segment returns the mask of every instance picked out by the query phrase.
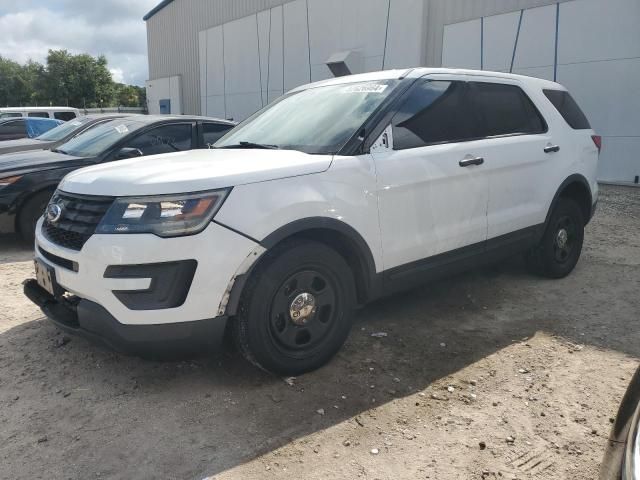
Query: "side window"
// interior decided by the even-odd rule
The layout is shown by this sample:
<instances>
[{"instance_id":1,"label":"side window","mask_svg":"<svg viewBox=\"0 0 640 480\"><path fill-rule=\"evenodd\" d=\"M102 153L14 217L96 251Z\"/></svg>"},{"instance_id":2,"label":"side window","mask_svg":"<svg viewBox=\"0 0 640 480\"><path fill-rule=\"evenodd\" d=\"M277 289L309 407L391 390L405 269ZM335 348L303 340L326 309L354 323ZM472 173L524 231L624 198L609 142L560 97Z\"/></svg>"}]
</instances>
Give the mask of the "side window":
<instances>
[{"instance_id":1,"label":"side window","mask_svg":"<svg viewBox=\"0 0 640 480\"><path fill-rule=\"evenodd\" d=\"M21 113L13 112L5 112L7 113L2 113L0 114L0 118L7 118L22 117L22 115Z\"/></svg>"},{"instance_id":2,"label":"side window","mask_svg":"<svg viewBox=\"0 0 640 480\"><path fill-rule=\"evenodd\" d=\"M591 127L588 120L580 108L568 91L552 90L543 90L545 95L558 111L569 125L574 129L590 129Z\"/></svg>"},{"instance_id":3,"label":"side window","mask_svg":"<svg viewBox=\"0 0 640 480\"><path fill-rule=\"evenodd\" d=\"M154 128L138 136L126 143L123 147L136 148L142 151L143 155L152 155L187 150L192 149L192 128L191 124L171 124Z\"/></svg>"},{"instance_id":4,"label":"side window","mask_svg":"<svg viewBox=\"0 0 640 480\"><path fill-rule=\"evenodd\" d=\"M0 135L27 135L25 120L16 120L14 121L10 121L0 124Z\"/></svg>"},{"instance_id":5,"label":"side window","mask_svg":"<svg viewBox=\"0 0 640 480\"><path fill-rule=\"evenodd\" d=\"M54 112L54 116L55 118L60 120L67 121L76 118L76 116L75 112L65 111L63 112Z\"/></svg>"},{"instance_id":6,"label":"side window","mask_svg":"<svg viewBox=\"0 0 640 480\"><path fill-rule=\"evenodd\" d=\"M229 125L224 124L210 123L202 123L203 135L203 143L205 148L210 148L225 134L233 127Z\"/></svg>"},{"instance_id":7,"label":"side window","mask_svg":"<svg viewBox=\"0 0 640 480\"><path fill-rule=\"evenodd\" d=\"M476 117L478 122L480 137L488 137L517 134L537 134L546 132L546 124L528 96L518 86L494 83L470 82Z\"/></svg>"},{"instance_id":8,"label":"side window","mask_svg":"<svg viewBox=\"0 0 640 480\"><path fill-rule=\"evenodd\" d=\"M49 116L48 112L29 112L27 117L45 118L49 118Z\"/></svg>"},{"instance_id":9,"label":"side window","mask_svg":"<svg viewBox=\"0 0 640 480\"><path fill-rule=\"evenodd\" d=\"M466 99L467 86L465 82L432 80L421 80L413 86L408 96L392 120L394 150L400 150L420 147L433 144L468 140L477 136L474 131L474 124L468 111Z\"/></svg>"}]
</instances>

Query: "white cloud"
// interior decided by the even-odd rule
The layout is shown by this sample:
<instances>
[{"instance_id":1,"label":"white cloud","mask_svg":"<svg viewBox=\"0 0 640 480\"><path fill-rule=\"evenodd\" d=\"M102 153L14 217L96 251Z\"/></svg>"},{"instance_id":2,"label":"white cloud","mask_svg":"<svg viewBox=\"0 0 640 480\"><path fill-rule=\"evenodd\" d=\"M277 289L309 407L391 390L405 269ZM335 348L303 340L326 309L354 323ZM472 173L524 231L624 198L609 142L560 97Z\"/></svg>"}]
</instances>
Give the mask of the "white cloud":
<instances>
[{"instance_id":1,"label":"white cloud","mask_svg":"<svg viewBox=\"0 0 640 480\"><path fill-rule=\"evenodd\" d=\"M112 68L114 69L110 69L110 72L114 81L118 83L122 83L124 82L124 78L123 71L121 68Z\"/></svg>"},{"instance_id":2,"label":"white cloud","mask_svg":"<svg viewBox=\"0 0 640 480\"><path fill-rule=\"evenodd\" d=\"M102 0L98 2L82 0L23 0L0 8L0 55L22 63L30 59L41 62L45 61L49 49L66 49L73 53L88 53L95 56L105 55L115 80L133 84L142 85L147 77L146 30L142 16L157 4L157 0Z\"/></svg>"}]
</instances>

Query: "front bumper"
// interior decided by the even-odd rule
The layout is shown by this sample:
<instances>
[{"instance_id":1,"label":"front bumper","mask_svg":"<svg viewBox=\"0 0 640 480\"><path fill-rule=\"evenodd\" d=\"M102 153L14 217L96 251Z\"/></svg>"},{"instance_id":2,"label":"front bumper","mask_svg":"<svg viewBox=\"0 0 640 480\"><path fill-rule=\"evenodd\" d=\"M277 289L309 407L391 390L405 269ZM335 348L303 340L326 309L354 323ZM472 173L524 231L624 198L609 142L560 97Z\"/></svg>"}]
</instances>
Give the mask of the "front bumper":
<instances>
[{"instance_id":1,"label":"front bumper","mask_svg":"<svg viewBox=\"0 0 640 480\"><path fill-rule=\"evenodd\" d=\"M193 353L218 349L221 345L227 320L224 316L205 320L156 325L125 325L116 320L105 308L94 302L82 299L55 298L39 286L35 280L27 280L24 284L24 294L35 303L52 322L65 332L83 337L117 351L131 354L158 355Z\"/></svg>"},{"instance_id":2,"label":"front bumper","mask_svg":"<svg viewBox=\"0 0 640 480\"><path fill-rule=\"evenodd\" d=\"M51 296L33 280L26 281L24 292L56 324L65 331L97 341L117 350L132 353L169 353L217 348L221 342L226 324L226 304L231 286L258 244L222 226L212 223L201 234L174 238L162 238L149 234L92 235L79 252L62 247L48 240L42 231L42 219L36 227L35 257L53 270L56 283L66 295Z\"/></svg>"},{"instance_id":3,"label":"front bumper","mask_svg":"<svg viewBox=\"0 0 640 480\"><path fill-rule=\"evenodd\" d=\"M89 238L80 251L64 248L48 240L43 234L40 220L36 229L36 257L54 269L56 280L63 290L82 299L98 304L119 322L126 325L160 325L211 319L226 314L220 309L228 295L228 290L243 264L258 244L222 226L212 223L202 232L196 235L172 238L161 238L151 234L96 234ZM164 308L147 308L133 305L129 302L134 294L143 300L146 292L150 292L156 279L175 275L175 271L167 270L163 273L145 272L147 266L176 263L181 264L192 260L198 263L184 298ZM134 275L127 274L132 270L136 270Z\"/></svg>"}]
</instances>

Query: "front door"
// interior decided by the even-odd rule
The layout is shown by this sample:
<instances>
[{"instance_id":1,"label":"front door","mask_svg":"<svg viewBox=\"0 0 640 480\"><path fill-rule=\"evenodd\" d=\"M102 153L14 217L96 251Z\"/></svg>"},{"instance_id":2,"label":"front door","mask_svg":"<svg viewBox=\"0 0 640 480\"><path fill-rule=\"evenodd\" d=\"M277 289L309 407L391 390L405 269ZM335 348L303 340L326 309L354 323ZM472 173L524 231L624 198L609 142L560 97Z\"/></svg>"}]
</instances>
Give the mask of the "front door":
<instances>
[{"instance_id":1,"label":"front door","mask_svg":"<svg viewBox=\"0 0 640 480\"><path fill-rule=\"evenodd\" d=\"M473 116L468 111L468 86L465 81L439 75L437 79L424 78L417 81L411 88L385 132L371 150L377 169L377 188L384 266L385 270L419 267L423 261L451 251L451 256L442 255L444 261L477 249L478 254L483 250L487 234L488 181L483 169L483 159L475 141L468 141L476 137Z\"/></svg>"}]
</instances>

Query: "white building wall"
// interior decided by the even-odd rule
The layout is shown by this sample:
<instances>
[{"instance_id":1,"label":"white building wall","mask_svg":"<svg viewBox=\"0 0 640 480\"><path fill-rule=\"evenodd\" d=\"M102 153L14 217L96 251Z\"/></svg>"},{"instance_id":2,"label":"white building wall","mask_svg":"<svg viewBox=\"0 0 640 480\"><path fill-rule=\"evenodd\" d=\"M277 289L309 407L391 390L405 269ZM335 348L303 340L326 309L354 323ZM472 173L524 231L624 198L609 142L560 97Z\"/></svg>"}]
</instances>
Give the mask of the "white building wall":
<instances>
[{"instance_id":1,"label":"white building wall","mask_svg":"<svg viewBox=\"0 0 640 480\"><path fill-rule=\"evenodd\" d=\"M569 89L587 115L595 131L603 137L603 148L600 161L599 179L603 181L633 182L640 172L640 67L640 4L637 0L574 0L566 2L522 10L444 26L442 59L443 67L462 67L506 71L558 81Z\"/></svg>"},{"instance_id":2,"label":"white building wall","mask_svg":"<svg viewBox=\"0 0 640 480\"><path fill-rule=\"evenodd\" d=\"M170 76L172 77L160 78L146 81L147 102L149 114L160 114L160 100L170 100L171 114L183 114L182 103L182 89L180 76Z\"/></svg>"},{"instance_id":3,"label":"white building wall","mask_svg":"<svg viewBox=\"0 0 640 480\"><path fill-rule=\"evenodd\" d=\"M291 89L303 84L332 77L326 61L336 53L352 51L355 63L350 65L354 74L386 68L402 68L420 65L423 54L422 44L414 39L424 37L425 0L295 0L203 31L199 33L199 58L207 63L201 66L200 85L202 114L242 120Z\"/></svg>"},{"instance_id":4,"label":"white building wall","mask_svg":"<svg viewBox=\"0 0 640 480\"><path fill-rule=\"evenodd\" d=\"M240 119L273 100L296 83L326 78L331 75L324 62L335 52L355 50L358 70L369 71L387 68L417 66L461 66L514 72L557 80L569 87L604 140L600 174L601 180L632 181L639 172L640 123L639 118L640 0L261 0L175 0L147 20L150 78L181 77L181 109L186 113L199 113ZM243 60L225 53L225 47L246 55ZM224 37L239 39L241 30L248 34L237 46ZM241 90L235 80L246 72L254 77L240 78ZM558 11L557 59L556 54L555 28Z\"/></svg>"}]
</instances>

